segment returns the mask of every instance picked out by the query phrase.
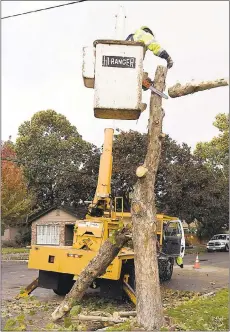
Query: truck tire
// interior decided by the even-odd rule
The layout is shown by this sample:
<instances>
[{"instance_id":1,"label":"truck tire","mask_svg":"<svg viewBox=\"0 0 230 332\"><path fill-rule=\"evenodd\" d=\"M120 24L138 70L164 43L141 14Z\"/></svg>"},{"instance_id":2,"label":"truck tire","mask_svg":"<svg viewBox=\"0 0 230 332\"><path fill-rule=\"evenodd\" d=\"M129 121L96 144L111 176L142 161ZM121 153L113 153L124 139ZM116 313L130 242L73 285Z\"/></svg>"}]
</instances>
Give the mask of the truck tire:
<instances>
[{"instance_id":1,"label":"truck tire","mask_svg":"<svg viewBox=\"0 0 230 332\"><path fill-rule=\"evenodd\" d=\"M57 289L53 289L53 291L56 295L60 296L64 296L69 293L70 289L69 290L63 289L65 288L58 287Z\"/></svg>"},{"instance_id":2,"label":"truck tire","mask_svg":"<svg viewBox=\"0 0 230 332\"><path fill-rule=\"evenodd\" d=\"M226 244L225 249L226 252L229 252L229 246L230 245Z\"/></svg>"},{"instance_id":3,"label":"truck tire","mask_svg":"<svg viewBox=\"0 0 230 332\"><path fill-rule=\"evenodd\" d=\"M64 296L69 293L75 281L73 280L73 276L71 275L65 274L60 274L59 277L58 285L56 289L53 289L54 293L60 296Z\"/></svg>"},{"instance_id":4,"label":"truck tire","mask_svg":"<svg viewBox=\"0 0 230 332\"><path fill-rule=\"evenodd\" d=\"M173 268L174 262L173 258L168 258L170 259L159 259L158 262L159 274L160 282L169 281L171 279L173 272Z\"/></svg>"}]
</instances>

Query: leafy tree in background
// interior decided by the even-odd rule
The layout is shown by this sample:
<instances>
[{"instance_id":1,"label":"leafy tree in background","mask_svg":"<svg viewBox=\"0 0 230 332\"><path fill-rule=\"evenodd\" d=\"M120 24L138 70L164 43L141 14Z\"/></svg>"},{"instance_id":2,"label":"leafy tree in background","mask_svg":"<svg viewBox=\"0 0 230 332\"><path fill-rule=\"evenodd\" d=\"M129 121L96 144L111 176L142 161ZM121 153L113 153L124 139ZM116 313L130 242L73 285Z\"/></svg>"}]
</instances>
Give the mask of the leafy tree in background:
<instances>
[{"instance_id":1,"label":"leafy tree in background","mask_svg":"<svg viewBox=\"0 0 230 332\"><path fill-rule=\"evenodd\" d=\"M192 208L189 212L185 207L192 202L189 197L192 193L193 187L197 187L195 183L191 187L191 182L194 182L195 165L191 153L190 148L185 144L179 145L167 135L162 143L162 149L160 162L156 179L155 190L158 212L178 216L187 220L192 221L194 217L191 213ZM136 168L143 163L145 157L147 144L146 135L135 131L131 131L127 132L121 132L119 136L115 136L114 149L113 186L117 194L121 195L122 193L127 197L128 197L136 181ZM193 172L193 178L189 177Z\"/></svg>"},{"instance_id":2,"label":"leafy tree in background","mask_svg":"<svg viewBox=\"0 0 230 332\"><path fill-rule=\"evenodd\" d=\"M126 209L129 209L129 195L136 181L136 169L139 165L143 163L146 153L147 143L146 138L146 134L142 134L136 131L131 130L128 132L120 131L120 134L115 135L113 146L113 166L112 183L112 187L113 195L120 196L124 196L124 201Z\"/></svg>"},{"instance_id":3,"label":"leafy tree in background","mask_svg":"<svg viewBox=\"0 0 230 332\"><path fill-rule=\"evenodd\" d=\"M229 170L229 115L227 114L221 113L216 116L215 121L213 124L219 131L219 136L215 137L209 142L202 142L198 143L196 147L195 154L199 157L204 161L206 165L215 170L220 169L224 171L226 177Z\"/></svg>"},{"instance_id":4,"label":"leafy tree in background","mask_svg":"<svg viewBox=\"0 0 230 332\"><path fill-rule=\"evenodd\" d=\"M24 173L31 189L36 192L37 206L43 209L54 205L63 203L75 206L82 200L88 200L93 198L97 183L99 163L101 149L83 140L75 127L62 115L50 110L37 112L30 121L24 122L19 129L19 136L16 143L16 150L19 161L24 167ZM216 117L215 125L220 129L220 135L207 143L199 143L194 155L187 144L179 144L168 136L163 139L161 158L157 174L155 190L158 212L176 216L189 222L193 221L195 218L200 221L200 235L209 236L220 231L228 219L228 182L227 178L228 142L228 119L225 115L221 114ZM113 195L125 197L125 209L129 209L130 194L136 181L136 168L143 163L146 153L146 135L135 131L122 132L114 137L113 160L113 168L112 185ZM216 151L221 151L220 155Z\"/></svg>"},{"instance_id":5,"label":"leafy tree in background","mask_svg":"<svg viewBox=\"0 0 230 332\"><path fill-rule=\"evenodd\" d=\"M24 173L28 181L29 185L36 193L37 204L41 209L48 208L54 205L66 204L76 206L82 200L87 199L89 194L92 190L92 186L94 186L94 182L90 180L93 176L93 170L90 166L94 157L96 148L91 144L83 140L75 127L62 115L57 113L53 110L48 110L44 111L40 111L34 114L30 121L26 121L19 127L18 136L16 143L16 150L19 162L24 166Z\"/></svg>"},{"instance_id":6,"label":"leafy tree in background","mask_svg":"<svg viewBox=\"0 0 230 332\"><path fill-rule=\"evenodd\" d=\"M213 124L219 131L218 136L213 138L210 142L202 142L198 143L194 152L194 153L204 165L208 168L210 175L209 181L206 187L206 194L204 197L206 209L203 208L198 218L201 222L199 230L199 234L205 236L207 233L212 235L219 232L224 228L228 229L229 211L229 157L229 114L219 113L216 117Z\"/></svg>"},{"instance_id":7,"label":"leafy tree in background","mask_svg":"<svg viewBox=\"0 0 230 332\"><path fill-rule=\"evenodd\" d=\"M228 198L228 186L225 181L221 170L208 166L205 160L192 153L190 147L186 144L179 145L167 135L162 143L162 152L156 180L155 192L157 201L158 212L176 216L189 222L193 221L195 218L199 220L201 224L200 230L207 230L199 233L203 236L210 236L220 231L225 225L228 212L227 204ZM115 193L119 195L123 195L128 199L133 186L136 180L136 168L143 163L146 150L146 135L133 131L123 132L115 137L114 150L113 185Z\"/></svg>"},{"instance_id":8,"label":"leafy tree in background","mask_svg":"<svg viewBox=\"0 0 230 332\"><path fill-rule=\"evenodd\" d=\"M31 211L33 202L33 196L30 194L28 194L27 185L24 178L22 169L15 163L16 155L13 143L9 140L1 143L1 153L2 167L1 171L2 175L1 182L1 214L2 226L4 230L8 226L21 226L26 224L27 216Z\"/></svg>"}]
</instances>

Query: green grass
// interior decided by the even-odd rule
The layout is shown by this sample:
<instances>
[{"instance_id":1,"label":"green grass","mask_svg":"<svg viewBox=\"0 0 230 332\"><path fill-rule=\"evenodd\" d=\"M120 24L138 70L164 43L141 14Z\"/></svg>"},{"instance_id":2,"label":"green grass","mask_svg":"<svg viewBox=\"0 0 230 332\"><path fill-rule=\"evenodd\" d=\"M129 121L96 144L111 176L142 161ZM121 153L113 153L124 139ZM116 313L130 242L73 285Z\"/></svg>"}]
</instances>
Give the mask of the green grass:
<instances>
[{"instance_id":1,"label":"green grass","mask_svg":"<svg viewBox=\"0 0 230 332\"><path fill-rule=\"evenodd\" d=\"M25 248L2 248L1 251L2 254L7 254L22 253L29 253L29 249Z\"/></svg>"},{"instance_id":2,"label":"green grass","mask_svg":"<svg viewBox=\"0 0 230 332\"><path fill-rule=\"evenodd\" d=\"M117 324L113 326L107 328L106 330L109 331L131 331L132 329L132 327L130 321L127 321L120 324Z\"/></svg>"},{"instance_id":3,"label":"green grass","mask_svg":"<svg viewBox=\"0 0 230 332\"><path fill-rule=\"evenodd\" d=\"M194 331L219 331L228 330L229 326L228 309L228 298L229 296L228 289L222 289L215 294L217 295L206 298L199 297L188 301L174 308L167 310L167 313L170 318L172 318L173 322L179 326L181 331L185 330Z\"/></svg>"}]
</instances>

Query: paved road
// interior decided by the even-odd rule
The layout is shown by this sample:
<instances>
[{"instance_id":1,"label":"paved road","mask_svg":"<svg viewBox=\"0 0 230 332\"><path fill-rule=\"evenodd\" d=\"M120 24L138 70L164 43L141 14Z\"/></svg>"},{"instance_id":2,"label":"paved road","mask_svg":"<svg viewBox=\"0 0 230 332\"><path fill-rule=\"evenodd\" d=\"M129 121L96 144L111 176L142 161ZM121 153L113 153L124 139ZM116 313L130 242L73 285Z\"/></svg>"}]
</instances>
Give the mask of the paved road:
<instances>
[{"instance_id":1,"label":"paved road","mask_svg":"<svg viewBox=\"0 0 230 332\"><path fill-rule=\"evenodd\" d=\"M209 253L205 252L207 253L201 253L199 256L200 263L201 267L204 266L210 266L229 269L229 253L225 252L215 252ZM194 254L187 254L184 259L185 265L194 265L196 255Z\"/></svg>"},{"instance_id":2,"label":"paved road","mask_svg":"<svg viewBox=\"0 0 230 332\"><path fill-rule=\"evenodd\" d=\"M201 269L197 270L193 269L195 258L195 254L186 255L184 261L185 264L183 270L177 266L175 267L172 280L164 284L167 287L172 289L196 291L207 292L220 287L228 287L229 269L229 254L224 252L220 252L218 253L205 253L200 256L200 261ZM36 270L27 270L27 262L22 262L2 261L2 287L1 291L2 299L10 300L19 293L21 287L25 287L33 280L37 277L38 273ZM52 290L48 290L39 288L34 291L33 294L45 301L50 299L54 300L60 298L54 294Z\"/></svg>"},{"instance_id":3,"label":"paved road","mask_svg":"<svg viewBox=\"0 0 230 332\"><path fill-rule=\"evenodd\" d=\"M184 259L184 268L182 269L175 265L173 277L169 282L165 283L166 286L173 289L194 291L203 292L208 292L213 290L217 288L228 287L229 279L229 253L223 252L214 252L212 253L202 253L199 258L200 262L200 269L194 269L193 266L195 262L196 255L192 254L186 255Z\"/></svg>"}]
</instances>

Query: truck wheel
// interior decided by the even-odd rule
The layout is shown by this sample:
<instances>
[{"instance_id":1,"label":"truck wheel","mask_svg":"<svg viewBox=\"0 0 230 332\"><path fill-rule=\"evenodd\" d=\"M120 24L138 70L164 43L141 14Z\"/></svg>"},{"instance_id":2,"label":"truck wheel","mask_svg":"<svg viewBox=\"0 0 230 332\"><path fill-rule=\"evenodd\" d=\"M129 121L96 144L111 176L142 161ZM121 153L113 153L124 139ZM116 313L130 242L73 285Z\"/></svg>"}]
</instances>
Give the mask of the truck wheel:
<instances>
[{"instance_id":1,"label":"truck wheel","mask_svg":"<svg viewBox=\"0 0 230 332\"><path fill-rule=\"evenodd\" d=\"M170 259L164 260L159 259L158 263L159 273L160 282L169 281L171 279L173 271L173 266L174 262L172 258L168 258Z\"/></svg>"},{"instance_id":2,"label":"truck wheel","mask_svg":"<svg viewBox=\"0 0 230 332\"><path fill-rule=\"evenodd\" d=\"M74 277L71 275L65 275L60 274L59 278L58 287L55 289L53 289L54 293L60 296L64 296L69 293L72 287L75 282L72 278Z\"/></svg>"},{"instance_id":3,"label":"truck wheel","mask_svg":"<svg viewBox=\"0 0 230 332\"><path fill-rule=\"evenodd\" d=\"M59 287L57 288L59 289L53 289L54 293L58 295L59 296L64 296L69 293L70 289L68 291Z\"/></svg>"},{"instance_id":4,"label":"truck wheel","mask_svg":"<svg viewBox=\"0 0 230 332\"><path fill-rule=\"evenodd\" d=\"M226 244L225 249L226 252L229 252L229 246L230 245Z\"/></svg>"}]
</instances>

